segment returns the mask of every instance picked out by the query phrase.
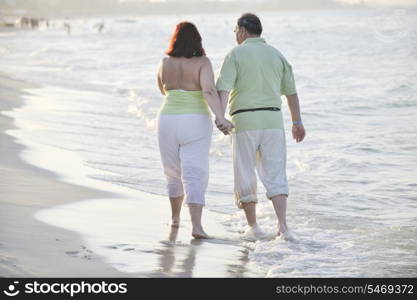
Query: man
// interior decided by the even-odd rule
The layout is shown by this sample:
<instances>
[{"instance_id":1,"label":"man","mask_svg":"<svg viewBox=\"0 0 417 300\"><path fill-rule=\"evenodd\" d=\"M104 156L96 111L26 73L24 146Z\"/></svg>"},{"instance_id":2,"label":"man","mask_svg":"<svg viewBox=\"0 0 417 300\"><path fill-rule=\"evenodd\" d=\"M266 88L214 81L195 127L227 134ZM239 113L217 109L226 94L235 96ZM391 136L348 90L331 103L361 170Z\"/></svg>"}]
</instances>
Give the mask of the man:
<instances>
[{"instance_id":1,"label":"man","mask_svg":"<svg viewBox=\"0 0 417 300\"><path fill-rule=\"evenodd\" d=\"M243 208L249 225L243 237L252 240L266 238L266 234L260 229L256 222L257 184L255 169L266 190L266 197L272 201L278 220L278 237L289 240L294 239L286 224L286 214L287 198L289 193L286 172L286 144L284 127L281 109L281 94L286 96L291 113L293 123L292 134L296 142L301 142L305 136L305 130L301 121L299 102L295 86L292 67L278 50L266 43L264 39L260 37L262 30L261 22L256 15L248 13L239 17L235 31L238 45L231 50L224 59L216 85L225 112L228 101L230 105L230 113L235 130L232 134L235 200L238 207ZM220 130L227 133L228 129L218 125Z\"/></svg>"}]
</instances>

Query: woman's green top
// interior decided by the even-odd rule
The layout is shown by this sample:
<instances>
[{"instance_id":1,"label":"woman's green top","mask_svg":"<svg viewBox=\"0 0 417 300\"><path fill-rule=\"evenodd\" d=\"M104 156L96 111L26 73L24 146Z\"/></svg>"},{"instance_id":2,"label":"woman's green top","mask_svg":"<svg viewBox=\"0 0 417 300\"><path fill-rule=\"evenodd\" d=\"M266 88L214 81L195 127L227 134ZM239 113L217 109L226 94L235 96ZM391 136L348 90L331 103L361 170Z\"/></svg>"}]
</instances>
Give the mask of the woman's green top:
<instances>
[{"instance_id":1,"label":"woman's green top","mask_svg":"<svg viewBox=\"0 0 417 300\"><path fill-rule=\"evenodd\" d=\"M201 90L197 91L173 90L166 90L164 101L160 109L159 113L162 114L210 114L209 108Z\"/></svg>"}]
</instances>

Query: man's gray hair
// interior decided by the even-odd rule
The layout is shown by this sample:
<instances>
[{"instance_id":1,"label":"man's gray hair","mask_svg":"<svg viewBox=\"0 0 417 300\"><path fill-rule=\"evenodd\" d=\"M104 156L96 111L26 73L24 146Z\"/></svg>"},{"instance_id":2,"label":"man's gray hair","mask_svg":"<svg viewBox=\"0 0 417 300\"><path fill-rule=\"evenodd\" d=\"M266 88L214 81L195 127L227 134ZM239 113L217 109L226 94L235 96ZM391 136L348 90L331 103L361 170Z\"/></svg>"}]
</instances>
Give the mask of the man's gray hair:
<instances>
[{"instance_id":1,"label":"man's gray hair","mask_svg":"<svg viewBox=\"0 0 417 300\"><path fill-rule=\"evenodd\" d=\"M244 27L250 34L261 35L262 31L262 25L260 20L259 17L254 14L250 13L245 13L239 18L237 23L239 27Z\"/></svg>"}]
</instances>

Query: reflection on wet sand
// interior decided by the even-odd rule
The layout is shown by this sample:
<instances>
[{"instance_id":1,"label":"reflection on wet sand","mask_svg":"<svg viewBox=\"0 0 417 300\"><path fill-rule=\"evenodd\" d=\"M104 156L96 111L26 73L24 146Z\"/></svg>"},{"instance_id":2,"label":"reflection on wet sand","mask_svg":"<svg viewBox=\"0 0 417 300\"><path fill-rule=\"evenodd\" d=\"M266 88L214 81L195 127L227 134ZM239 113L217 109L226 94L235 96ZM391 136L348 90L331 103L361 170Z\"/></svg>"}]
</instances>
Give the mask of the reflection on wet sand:
<instances>
[{"instance_id":1,"label":"reflection on wet sand","mask_svg":"<svg viewBox=\"0 0 417 300\"><path fill-rule=\"evenodd\" d=\"M206 209L204 223L213 239L194 239L190 236L192 231L190 218L185 217L179 228L173 227L166 220L170 220L169 204L162 197L135 191L136 198L125 198L93 199L71 203L41 210L36 213L35 218L48 224L60 227L80 233L83 237L92 259L99 256L116 269L134 277L264 277L265 273L256 268L247 257L254 244L242 241L236 233L227 231L222 224L222 217ZM68 251L80 251L77 249L68 249ZM152 207L148 206L151 201Z\"/></svg>"},{"instance_id":2,"label":"reflection on wet sand","mask_svg":"<svg viewBox=\"0 0 417 300\"><path fill-rule=\"evenodd\" d=\"M176 227L171 227L168 236L168 242L161 241L162 248L157 252L160 254L159 261L159 271L151 276L184 277L202 277L193 272L197 264L197 260L204 260L205 251L204 247L208 245L213 246L220 244L224 244L228 240L214 239L192 239L188 245L177 241L178 234L180 229ZM248 271L246 266L249 261L248 256L249 250L242 246L235 251L235 263L227 264L223 275L217 274L202 276L205 277L246 277L245 275ZM210 274L207 271L205 273Z\"/></svg>"}]
</instances>

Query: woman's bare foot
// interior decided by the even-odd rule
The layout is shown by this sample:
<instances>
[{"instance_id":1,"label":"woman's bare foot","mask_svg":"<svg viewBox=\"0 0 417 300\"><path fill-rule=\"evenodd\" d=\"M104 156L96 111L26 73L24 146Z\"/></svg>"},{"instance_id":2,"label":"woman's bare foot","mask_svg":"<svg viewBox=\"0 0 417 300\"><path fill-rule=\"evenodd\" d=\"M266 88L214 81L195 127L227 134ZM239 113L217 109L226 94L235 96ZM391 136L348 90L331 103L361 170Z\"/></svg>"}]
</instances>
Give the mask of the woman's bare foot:
<instances>
[{"instance_id":1,"label":"woman's bare foot","mask_svg":"<svg viewBox=\"0 0 417 300\"><path fill-rule=\"evenodd\" d=\"M173 217L171 221L171 227L175 228L179 228L180 223L180 219L178 218Z\"/></svg>"},{"instance_id":2,"label":"woman's bare foot","mask_svg":"<svg viewBox=\"0 0 417 300\"><path fill-rule=\"evenodd\" d=\"M178 235L178 229L179 231L178 227L171 226L170 233L169 231L169 236L168 238L169 242L174 243L175 243Z\"/></svg>"},{"instance_id":3,"label":"woman's bare foot","mask_svg":"<svg viewBox=\"0 0 417 300\"><path fill-rule=\"evenodd\" d=\"M202 227L198 228L194 227L192 231L192 236L196 239L206 239L210 238L207 233L206 234Z\"/></svg>"},{"instance_id":4,"label":"woman's bare foot","mask_svg":"<svg viewBox=\"0 0 417 300\"><path fill-rule=\"evenodd\" d=\"M176 228L178 228L180 223L180 216L182 204L184 196L183 194L182 196L176 197L170 197L171 207L171 227Z\"/></svg>"}]
</instances>

